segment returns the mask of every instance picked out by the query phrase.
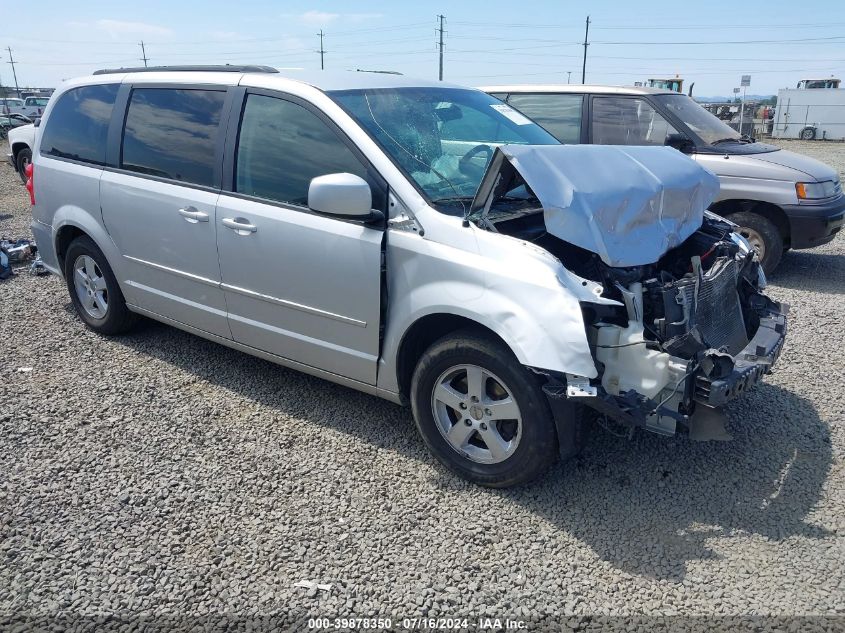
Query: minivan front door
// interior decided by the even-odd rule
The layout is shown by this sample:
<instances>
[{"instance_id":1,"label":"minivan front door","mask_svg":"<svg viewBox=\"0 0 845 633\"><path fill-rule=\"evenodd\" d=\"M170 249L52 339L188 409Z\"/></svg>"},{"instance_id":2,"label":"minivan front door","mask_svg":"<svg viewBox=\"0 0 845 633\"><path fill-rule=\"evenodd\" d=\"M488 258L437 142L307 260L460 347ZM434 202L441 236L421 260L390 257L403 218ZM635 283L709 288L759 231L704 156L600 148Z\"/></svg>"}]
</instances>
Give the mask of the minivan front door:
<instances>
[{"instance_id":1,"label":"minivan front door","mask_svg":"<svg viewBox=\"0 0 845 633\"><path fill-rule=\"evenodd\" d=\"M216 239L215 207L219 194L218 186L222 148L220 124L226 93L225 89L211 90L139 87L132 90L124 127L119 170L105 170L100 181L100 198L104 224L124 260L121 267L127 302L162 316L225 338L230 338L224 296L221 288Z\"/></svg>"},{"instance_id":2,"label":"minivan front door","mask_svg":"<svg viewBox=\"0 0 845 633\"><path fill-rule=\"evenodd\" d=\"M369 384L376 383L381 303L381 262L383 230L315 213L306 207L310 179L325 174L345 172L367 178L367 168L347 144L341 133L305 104L267 94L248 93L244 102L232 169L232 193L222 192L216 211L219 261L233 338L238 342L306 365Z\"/></svg>"}]
</instances>

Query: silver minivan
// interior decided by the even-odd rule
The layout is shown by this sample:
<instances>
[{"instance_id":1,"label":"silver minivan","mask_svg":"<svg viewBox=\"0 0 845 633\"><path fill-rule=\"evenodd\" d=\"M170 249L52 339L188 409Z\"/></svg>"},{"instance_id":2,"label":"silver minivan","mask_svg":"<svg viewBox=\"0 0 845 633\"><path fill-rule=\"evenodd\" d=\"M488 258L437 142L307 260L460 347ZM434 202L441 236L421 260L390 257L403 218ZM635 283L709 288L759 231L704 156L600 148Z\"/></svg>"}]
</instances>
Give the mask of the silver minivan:
<instances>
[{"instance_id":1,"label":"silver minivan","mask_svg":"<svg viewBox=\"0 0 845 633\"><path fill-rule=\"evenodd\" d=\"M682 151L719 176L721 191L711 207L712 211L738 224L741 232L758 252L767 273L775 270L785 250L815 247L831 241L842 227L845 216L845 201L839 176L834 169L814 159L745 137L685 95L665 89L590 85L502 85L483 88L540 124L562 142L631 145L668 145Z\"/></svg>"},{"instance_id":2,"label":"silver minivan","mask_svg":"<svg viewBox=\"0 0 845 633\"><path fill-rule=\"evenodd\" d=\"M761 294L766 282L755 253L729 222L704 211L718 191L716 177L673 149L565 146L513 108L478 90L382 74L346 73L287 79L271 68L224 66L113 70L66 82L53 96L37 130L33 160L27 168L35 236L46 267L64 278L78 315L91 329L109 336L127 331L140 314L268 360L409 406L431 452L454 472L486 486L509 486L535 478L558 457L577 453L592 415L608 416L630 427L703 438L723 433L718 407L754 386L771 367L784 345L786 308Z\"/></svg>"}]
</instances>

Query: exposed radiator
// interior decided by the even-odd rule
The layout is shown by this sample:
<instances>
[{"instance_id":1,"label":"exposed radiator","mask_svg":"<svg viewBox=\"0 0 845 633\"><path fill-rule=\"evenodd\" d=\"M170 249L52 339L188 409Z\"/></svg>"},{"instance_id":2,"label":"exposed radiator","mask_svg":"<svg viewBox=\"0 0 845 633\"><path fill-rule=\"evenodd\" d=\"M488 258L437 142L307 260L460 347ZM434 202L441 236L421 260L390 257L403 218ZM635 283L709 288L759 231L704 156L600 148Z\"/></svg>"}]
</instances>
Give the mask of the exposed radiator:
<instances>
[{"instance_id":1,"label":"exposed radiator","mask_svg":"<svg viewBox=\"0 0 845 633\"><path fill-rule=\"evenodd\" d=\"M685 284L678 289L684 293L688 306L691 306L691 325L697 325L709 347L725 350L733 356L745 347L748 341L737 288L738 278L738 266L735 260L726 258L720 260L703 275L698 287L697 302L695 297L696 289L695 280L684 280Z\"/></svg>"}]
</instances>

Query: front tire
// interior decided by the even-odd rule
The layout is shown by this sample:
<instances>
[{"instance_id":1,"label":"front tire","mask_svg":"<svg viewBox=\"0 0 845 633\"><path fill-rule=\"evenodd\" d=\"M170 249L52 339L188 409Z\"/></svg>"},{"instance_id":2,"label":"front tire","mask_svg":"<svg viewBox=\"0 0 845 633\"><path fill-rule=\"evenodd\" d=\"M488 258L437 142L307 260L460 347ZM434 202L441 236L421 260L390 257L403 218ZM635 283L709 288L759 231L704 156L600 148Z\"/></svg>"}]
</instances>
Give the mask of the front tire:
<instances>
[{"instance_id":1,"label":"front tire","mask_svg":"<svg viewBox=\"0 0 845 633\"><path fill-rule=\"evenodd\" d=\"M801 140L814 140L816 136L816 132L815 128L811 127L806 127L801 130L800 135Z\"/></svg>"},{"instance_id":2,"label":"front tire","mask_svg":"<svg viewBox=\"0 0 845 633\"><path fill-rule=\"evenodd\" d=\"M553 418L537 377L520 364L511 351L501 342L466 329L439 340L426 351L415 370L411 387L411 404L419 432L429 449L440 462L458 475L481 485L498 488L514 486L534 479L548 469L557 458L558 444Z\"/></svg>"},{"instance_id":3,"label":"front tire","mask_svg":"<svg viewBox=\"0 0 845 633\"><path fill-rule=\"evenodd\" d=\"M30 163L32 158L31 149L25 148L19 151L16 157L16 166L20 179L25 185L27 181L26 168Z\"/></svg>"},{"instance_id":4,"label":"front tire","mask_svg":"<svg viewBox=\"0 0 845 633\"><path fill-rule=\"evenodd\" d=\"M112 335L123 333L131 329L136 321L136 315L129 311L117 281L104 255L94 242L88 236L81 236L72 241L68 248L64 263L65 278L72 302L79 316L88 327L101 334Z\"/></svg>"},{"instance_id":5,"label":"front tire","mask_svg":"<svg viewBox=\"0 0 845 633\"><path fill-rule=\"evenodd\" d=\"M765 217L753 212L740 212L729 216L730 220L739 225L738 232L745 237L758 254L764 271L767 275L774 271L781 260L784 250L784 240L775 224Z\"/></svg>"}]
</instances>

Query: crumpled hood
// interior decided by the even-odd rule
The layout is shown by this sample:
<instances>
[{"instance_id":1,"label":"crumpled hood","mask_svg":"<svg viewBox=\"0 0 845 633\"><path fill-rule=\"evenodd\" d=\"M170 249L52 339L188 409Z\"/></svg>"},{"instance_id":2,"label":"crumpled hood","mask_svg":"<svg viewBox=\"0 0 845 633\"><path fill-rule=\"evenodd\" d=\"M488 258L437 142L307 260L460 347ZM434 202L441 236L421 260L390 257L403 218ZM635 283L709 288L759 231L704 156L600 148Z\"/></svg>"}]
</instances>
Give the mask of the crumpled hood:
<instances>
[{"instance_id":1,"label":"crumpled hood","mask_svg":"<svg viewBox=\"0 0 845 633\"><path fill-rule=\"evenodd\" d=\"M625 267L654 263L668 250L679 245L702 226L704 211L719 193L719 182L716 176L673 148L587 145L506 145L498 148L533 191L542 205L546 230L560 239L596 253L608 266ZM493 159L490 169L498 162Z\"/></svg>"}]
</instances>

